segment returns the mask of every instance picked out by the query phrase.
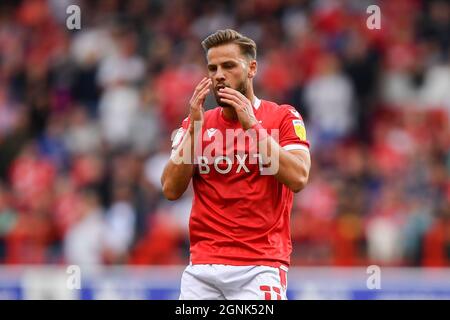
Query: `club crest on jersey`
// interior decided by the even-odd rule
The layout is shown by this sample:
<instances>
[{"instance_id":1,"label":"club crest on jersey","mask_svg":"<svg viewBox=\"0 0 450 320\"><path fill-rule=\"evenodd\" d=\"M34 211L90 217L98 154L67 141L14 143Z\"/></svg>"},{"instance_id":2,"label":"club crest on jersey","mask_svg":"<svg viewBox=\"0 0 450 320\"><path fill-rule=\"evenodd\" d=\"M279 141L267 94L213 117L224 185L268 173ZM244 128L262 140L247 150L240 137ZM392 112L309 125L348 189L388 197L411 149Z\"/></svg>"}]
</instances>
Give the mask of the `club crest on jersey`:
<instances>
[{"instance_id":1,"label":"club crest on jersey","mask_svg":"<svg viewBox=\"0 0 450 320\"><path fill-rule=\"evenodd\" d=\"M299 140L306 140L306 130L304 124L305 123L301 120L292 120L296 135L301 139Z\"/></svg>"}]
</instances>

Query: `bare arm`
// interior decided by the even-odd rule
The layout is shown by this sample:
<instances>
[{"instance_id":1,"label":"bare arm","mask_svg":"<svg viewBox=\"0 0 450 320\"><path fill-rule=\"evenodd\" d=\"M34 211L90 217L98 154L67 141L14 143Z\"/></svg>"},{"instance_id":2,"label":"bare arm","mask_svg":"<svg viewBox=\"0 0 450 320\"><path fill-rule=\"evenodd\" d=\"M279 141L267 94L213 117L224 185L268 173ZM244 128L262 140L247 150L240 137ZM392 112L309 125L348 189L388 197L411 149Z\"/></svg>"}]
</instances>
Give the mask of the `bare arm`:
<instances>
[{"instance_id":1,"label":"bare arm","mask_svg":"<svg viewBox=\"0 0 450 320\"><path fill-rule=\"evenodd\" d=\"M195 126L201 127L203 120L203 104L210 89L211 81L209 78L204 78L197 86L193 95L190 101L190 124L182 141L174 151L165 167L161 178L162 190L165 197L169 200L175 200L181 197L186 190L193 175L194 171L194 156L195 152L194 147L194 142L201 133L201 130L194 130Z\"/></svg>"},{"instance_id":2,"label":"bare arm","mask_svg":"<svg viewBox=\"0 0 450 320\"><path fill-rule=\"evenodd\" d=\"M162 189L164 196L169 200L176 200L181 197L187 188L192 177L194 170L193 161L186 161L186 154L182 151L191 150L191 156L193 153L193 135L187 131L181 143L173 153L165 167L161 177ZM188 157L192 160L192 156Z\"/></svg>"},{"instance_id":3,"label":"bare arm","mask_svg":"<svg viewBox=\"0 0 450 320\"><path fill-rule=\"evenodd\" d=\"M280 182L284 184L296 193L302 190L307 185L311 163L309 152L302 150L295 150L287 151L282 148L272 137L268 136L266 140L259 142L262 143L267 143L268 147L266 148L260 148L260 152L262 152L262 158L268 159L271 161L279 161L276 167L277 169L274 173L275 178Z\"/></svg>"}]
</instances>

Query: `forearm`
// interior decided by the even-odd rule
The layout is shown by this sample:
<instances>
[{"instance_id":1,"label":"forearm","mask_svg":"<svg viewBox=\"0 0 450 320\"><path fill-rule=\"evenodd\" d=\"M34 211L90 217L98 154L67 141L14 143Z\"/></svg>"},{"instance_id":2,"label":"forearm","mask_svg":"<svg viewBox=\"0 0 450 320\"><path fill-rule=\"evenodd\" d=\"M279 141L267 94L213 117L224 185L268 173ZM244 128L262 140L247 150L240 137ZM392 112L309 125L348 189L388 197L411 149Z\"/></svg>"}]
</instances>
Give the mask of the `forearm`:
<instances>
[{"instance_id":1,"label":"forearm","mask_svg":"<svg viewBox=\"0 0 450 320\"><path fill-rule=\"evenodd\" d=\"M164 169L161 179L163 195L170 200L175 200L182 196L185 191L186 190L193 175L194 169L194 142L193 133L188 131L179 145L172 154Z\"/></svg>"}]
</instances>

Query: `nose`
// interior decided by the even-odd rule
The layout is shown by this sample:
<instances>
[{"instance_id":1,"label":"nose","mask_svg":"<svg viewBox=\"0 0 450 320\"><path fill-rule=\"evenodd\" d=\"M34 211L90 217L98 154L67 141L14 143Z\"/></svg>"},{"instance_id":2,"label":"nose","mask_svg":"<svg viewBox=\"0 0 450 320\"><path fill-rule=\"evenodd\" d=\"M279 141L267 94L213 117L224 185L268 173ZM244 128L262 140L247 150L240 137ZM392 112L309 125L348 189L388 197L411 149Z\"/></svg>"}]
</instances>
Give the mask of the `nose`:
<instances>
[{"instance_id":1,"label":"nose","mask_svg":"<svg viewBox=\"0 0 450 320\"><path fill-rule=\"evenodd\" d=\"M225 73L224 75L223 71L221 67L218 67L215 73L214 78L215 79L217 83L223 82L225 79Z\"/></svg>"}]
</instances>

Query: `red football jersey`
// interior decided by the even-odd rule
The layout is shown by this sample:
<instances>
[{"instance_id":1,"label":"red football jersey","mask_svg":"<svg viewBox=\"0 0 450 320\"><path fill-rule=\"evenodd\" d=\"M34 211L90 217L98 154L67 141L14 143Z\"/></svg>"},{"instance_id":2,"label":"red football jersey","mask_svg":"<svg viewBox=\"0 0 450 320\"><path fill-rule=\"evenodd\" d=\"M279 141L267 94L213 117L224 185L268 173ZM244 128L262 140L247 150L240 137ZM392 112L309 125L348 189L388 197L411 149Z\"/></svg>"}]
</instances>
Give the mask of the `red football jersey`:
<instances>
[{"instance_id":1,"label":"red football jersey","mask_svg":"<svg viewBox=\"0 0 450 320\"><path fill-rule=\"evenodd\" d=\"M230 142L229 136L230 130L236 132L244 132L238 120L231 121L223 117L222 106L205 112L200 141L201 151L194 157L199 161L195 166L193 180L194 195L189 226L191 263L197 264L256 265L264 265L277 267L281 265L289 265L292 248L290 234L290 213L293 201L293 192L272 175L262 174L262 165L250 156L250 143L232 137ZM301 115L292 106L282 105L255 98L254 109L255 116L260 123L285 150L303 149L309 153L309 143L306 139L306 133ZM186 117L174 140L173 149L178 146L189 125L189 118ZM206 153L212 154L214 158L203 155Z\"/></svg>"}]
</instances>

